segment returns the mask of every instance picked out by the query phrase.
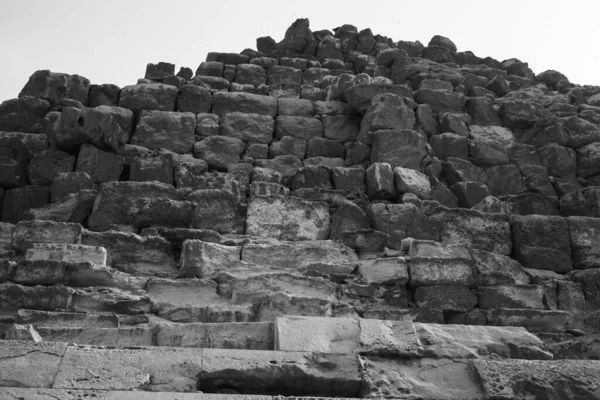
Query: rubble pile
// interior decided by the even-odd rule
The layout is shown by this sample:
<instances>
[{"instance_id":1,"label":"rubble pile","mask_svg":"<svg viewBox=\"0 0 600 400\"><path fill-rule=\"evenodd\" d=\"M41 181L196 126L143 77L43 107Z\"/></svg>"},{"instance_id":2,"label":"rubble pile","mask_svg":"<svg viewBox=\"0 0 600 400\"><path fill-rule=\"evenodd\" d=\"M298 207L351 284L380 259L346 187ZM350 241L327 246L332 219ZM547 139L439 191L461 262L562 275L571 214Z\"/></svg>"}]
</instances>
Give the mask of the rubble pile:
<instances>
[{"instance_id":1,"label":"rubble pile","mask_svg":"<svg viewBox=\"0 0 600 400\"><path fill-rule=\"evenodd\" d=\"M600 399L600 87L575 85L555 70L534 74L525 62L515 59L501 61L460 51L449 38L434 36L429 43L398 41L347 24L333 30L312 31L306 18L292 23L280 43L269 37L257 38L257 50L209 54L196 71L164 62L148 64L144 78L129 87L93 83L76 74L35 71L17 98L0 103L0 399L202 399L273 400L309 398L472 399Z\"/></svg>"}]
</instances>

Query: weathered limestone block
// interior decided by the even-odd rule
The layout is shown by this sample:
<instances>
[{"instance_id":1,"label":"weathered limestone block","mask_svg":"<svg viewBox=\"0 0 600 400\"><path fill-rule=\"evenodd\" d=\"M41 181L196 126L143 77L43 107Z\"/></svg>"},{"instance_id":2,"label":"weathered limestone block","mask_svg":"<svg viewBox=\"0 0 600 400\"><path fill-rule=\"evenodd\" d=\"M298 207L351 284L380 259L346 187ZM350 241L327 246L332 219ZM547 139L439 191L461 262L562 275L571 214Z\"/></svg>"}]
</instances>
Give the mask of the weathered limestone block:
<instances>
[{"instance_id":1,"label":"weathered limestone block","mask_svg":"<svg viewBox=\"0 0 600 400\"><path fill-rule=\"evenodd\" d=\"M272 116L270 117L275 118L277 114L277 99L272 97L239 92L224 92L220 91L215 93L213 96L213 103L212 112L218 115L222 118L227 114L233 112L251 113Z\"/></svg>"},{"instance_id":2,"label":"weathered limestone block","mask_svg":"<svg viewBox=\"0 0 600 400\"><path fill-rule=\"evenodd\" d=\"M277 138L282 138L286 136L290 136L301 139L308 140L317 137L323 137L323 125L320 120L310 117L288 116L278 116L275 121L275 134Z\"/></svg>"},{"instance_id":3,"label":"weathered limestone block","mask_svg":"<svg viewBox=\"0 0 600 400\"><path fill-rule=\"evenodd\" d=\"M92 190L82 189L79 193L73 194L63 199L40 208L32 208L26 211L23 215L23 220L45 220L66 223L76 223L81 224L91 213L97 192L96 190Z\"/></svg>"},{"instance_id":4,"label":"weathered limestone block","mask_svg":"<svg viewBox=\"0 0 600 400\"><path fill-rule=\"evenodd\" d=\"M202 370L203 349L156 348L120 349L105 349L86 346L73 346L67 348L53 386L62 389L129 390L140 389L154 391L163 391L196 392L196 377ZM95 371L94 379L89 379L89 371Z\"/></svg>"},{"instance_id":5,"label":"weathered limestone block","mask_svg":"<svg viewBox=\"0 0 600 400\"><path fill-rule=\"evenodd\" d=\"M533 215L527 216L515 216L512 220L512 227L514 254L515 259L528 268L551 270L563 274L572 270L571 249L567 220L560 217Z\"/></svg>"},{"instance_id":6,"label":"weathered limestone block","mask_svg":"<svg viewBox=\"0 0 600 400\"><path fill-rule=\"evenodd\" d=\"M280 98L278 100L278 115L282 116L284 115L295 116L308 117L312 117L314 113L314 109L313 105L311 101L306 99Z\"/></svg>"},{"instance_id":7,"label":"weathered limestone block","mask_svg":"<svg viewBox=\"0 0 600 400\"><path fill-rule=\"evenodd\" d=\"M524 360L482 360L474 360L472 364L481 383L486 398L492 398L505 399L532 396L536 398L557 399L592 398L600 396L600 388L598 384L600 377L600 361L578 360L534 361Z\"/></svg>"},{"instance_id":8,"label":"weathered limestone block","mask_svg":"<svg viewBox=\"0 0 600 400\"><path fill-rule=\"evenodd\" d=\"M33 185L9 190L5 192L3 208L2 209L2 221L8 223L16 223L24 219L26 213L29 209L43 207L49 202L50 192L48 186L36 186Z\"/></svg>"},{"instance_id":9,"label":"weathered limestone block","mask_svg":"<svg viewBox=\"0 0 600 400\"><path fill-rule=\"evenodd\" d=\"M467 260L471 259L471 254L466 247L458 245L443 245L437 242L429 240L420 240L411 238L407 238L402 243L402 250L406 252L409 257L421 257L447 259L462 259Z\"/></svg>"},{"instance_id":10,"label":"weathered limestone block","mask_svg":"<svg viewBox=\"0 0 600 400\"><path fill-rule=\"evenodd\" d=\"M56 175L52 182L51 193L51 202L56 202L68 197L69 195L78 193L83 190L94 190L94 183L89 175L84 172L71 172L69 173L61 173Z\"/></svg>"},{"instance_id":11,"label":"weathered limestone block","mask_svg":"<svg viewBox=\"0 0 600 400\"><path fill-rule=\"evenodd\" d=\"M308 201L292 197L274 196L257 196L249 199L246 226L246 234L273 238L281 240L323 240L328 238L330 229L329 210L327 203Z\"/></svg>"},{"instance_id":12,"label":"weathered limestone block","mask_svg":"<svg viewBox=\"0 0 600 400\"><path fill-rule=\"evenodd\" d=\"M192 84L185 84L179 88L177 99L176 110L180 112L190 112L195 114L204 113L210 113L212 102L212 97L208 89Z\"/></svg>"},{"instance_id":13,"label":"weathered limestone block","mask_svg":"<svg viewBox=\"0 0 600 400\"><path fill-rule=\"evenodd\" d=\"M451 192L456 196L459 208L470 208L480 203L484 199L490 196L490 193L487 186L483 183L475 181L461 181L453 184L450 188Z\"/></svg>"},{"instance_id":14,"label":"weathered limestone block","mask_svg":"<svg viewBox=\"0 0 600 400\"><path fill-rule=\"evenodd\" d=\"M577 269L600 268L600 219L596 218L582 217L568 217L566 220L568 225L571 244L573 267Z\"/></svg>"},{"instance_id":15,"label":"weathered limestone block","mask_svg":"<svg viewBox=\"0 0 600 400\"><path fill-rule=\"evenodd\" d=\"M232 287L232 295L231 300L236 304L258 303L268 300L269 296L276 292L281 292L290 296L301 298L311 298L332 301L336 300L337 285L334 284L322 278L293 275L289 273L278 273L254 276L241 280L234 280Z\"/></svg>"},{"instance_id":16,"label":"weathered limestone block","mask_svg":"<svg viewBox=\"0 0 600 400\"><path fill-rule=\"evenodd\" d=\"M124 290L115 288L103 287L100 288L93 287L89 288L82 288L74 290L71 305L71 309L76 312L94 312L107 313L130 314L147 314L151 312L151 306L149 298L142 292L131 292L130 289Z\"/></svg>"},{"instance_id":17,"label":"weathered limestone block","mask_svg":"<svg viewBox=\"0 0 600 400\"><path fill-rule=\"evenodd\" d=\"M537 149L537 152L543 164L547 169L549 175L560 177L567 177L575 175L577 166L577 153L573 150L569 148L561 146L555 143L549 143Z\"/></svg>"},{"instance_id":18,"label":"weathered limestone block","mask_svg":"<svg viewBox=\"0 0 600 400\"><path fill-rule=\"evenodd\" d=\"M343 114L339 115L322 115L323 133L324 137L328 139L344 143L356 140L358 136L360 122L359 118L353 115L348 115Z\"/></svg>"},{"instance_id":19,"label":"weathered limestone block","mask_svg":"<svg viewBox=\"0 0 600 400\"><path fill-rule=\"evenodd\" d=\"M117 315L101 314L91 314L64 312L43 311L22 309L17 311L16 320L17 324L40 326L51 328L106 328L117 328L119 324L119 318Z\"/></svg>"},{"instance_id":20,"label":"weathered limestone block","mask_svg":"<svg viewBox=\"0 0 600 400\"><path fill-rule=\"evenodd\" d=\"M299 168L291 179L290 185L292 190L296 190L304 188L315 188L332 189L331 174L331 169L321 166L304 166L306 167Z\"/></svg>"},{"instance_id":21,"label":"weathered limestone block","mask_svg":"<svg viewBox=\"0 0 600 400\"><path fill-rule=\"evenodd\" d=\"M138 122L131 140L132 144L146 147L150 149L155 149L164 148L182 154L191 152L193 148L195 140L196 117L193 113L188 113L161 111L144 111L140 113Z\"/></svg>"},{"instance_id":22,"label":"weathered limestone block","mask_svg":"<svg viewBox=\"0 0 600 400\"><path fill-rule=\"evenodd\" d=\"M521 264L517 261L509 257L494 253L471 249L471 254L475 263L474 262L475 279L478 285L485 286L508 285L514 284L517 285L522 285L530 283L530 280Z\"/></svg>"},{"instance_id":23,"label":"weathered limestone block","mask_svg":"<svg viewBox=\"0 0 600 400\"><path fill-rule=\"evenodd\" d=\"M71 304L73 289L63 286L43 286L39 285L35 286L24 286L6 282L8 283L0 284L0 309L7 310L17 310L21 308L39 310L47 310L49 311L61 309L68 309Z\"/></svg>"},{"instance_id":24,"label":"weathered limestone block","mask_svg":"<svg viewBox=\"0 0 600 400\"><path fill-rule=\"evenodd\" d=\"M42 99L29 96L24 96L18 99L10 99L0 103L0 131L15 132L20 132L39 133L43 119L50 108L50 103Z\"/></svg>"},{"instance_id":25,"label":"weathered limestone block","mask_svg":"<svg viewBox=\"0 0 600 400\"><path fill-rule=\"evenodd\" d=\"M452 112L463 113L466 103L466 97L461 93L457 93L440 90L424 89L420 89L415 92L415 101L420 104L426 104L430 105L434 114L442 115L446 112Z\"/></svg>"},{"instance_id":26,"label":"weathered limestone block","mask_svg":"<svg viewBox=\"0 0 600 400\"><path fill-rule=\"evenodd\" d=\"M193 149L195 157L205 160L211 169L223 170L227 170L229 165L239 163L245 148L244 142L238 138L222 136L210 136L194 144Z\"/></svg>"},{"instance_id":27,"label":"weathered limestone block","mask_svg":"<svg viewBox=\"0 0 600 400\"><path fill-rule=\"evenodd\" d=\"M11 279L12 282L24 285L50 285L67 284L67 267L64 262L55 260L33 260L31 261L21 261L15 266L14 273ZM79 266L80 264L75 264Z\"/></svg>"},{"instance_id":28,"label":"weathered limestone block","mask_svg":"<svg viewBox=\"0 0 600 400\"><path fill-rule=\"evenodd\" d=\"M113 84L99 84L101 85L91 84L88 95L88 107L96 107L104 105L109 106L117 106L120 93L120 88Z\"/></svg>"},{"instance_id":29,"label":"weathered limestone block","mask_svg":"<svg viewBox=\"0 0 600 400\"><path fill-rule=\"evenodd\" d=\"M150 236L144 237L129 233L119 232L100 232L84 231L82 239L82 243L89 246L100 246L106 249L107 255L107 265L121 271L135 275L150 276L175 276L177 272L175 256L172 251L170 242L163 238L155 236Z\"/></svg>"},{"instance_id":30,"label":"weathered limestone block","mask_svg":"<svg viewBox=\"0 0 600 400\"><path fill-rule=\"evenodd\" d=\"M39 388L51 388L54 382L54 378L58 372L61 361L67 347L67 343L40 342L40 343L20 341L4 341L0 347L0 381L5 386ZM35 364L35 368L31 367Z\"/></svg>"},{"instance_id":31,"label":"weathered limestone block","mask_svg":"<svg viewBox=\"0 0 600 400\"><path fill-rule=\"evenodd\" d=\"M315 357L311 352L291 352L275 351L271 352L243 350L205 349L203 356L202 371L198 378L198 390L215 393L223 389L231 389L248 393L275 394L287 393L299 396L357 397L361 383L358 360L354 357L346 355L326 354L320 354ZM288 365L295 365L290 369Z\"/></svg>"},{"instance_id":32,"label":"weathered limestone block","mask_svg":"<svg viewBox=\"0 0 600 400\"><path fill-rule=\"evenodd\" d=\"M378 162L389 163L393 168L400 167L419 170L423 159L427 154L425 145L426 141L420 134L412 130L406 129L404 130L383 130L375 132L373 136L373 142L371 154L371 162L374 163Z\"/></svg>"},{"instance_id":33,"label":"weathered limestone block","mask_svg":"<svg viewBox=\"0 0 600 400\"><path fill-rule=\"evenodd\" d=\"M273 138L274 126L274 122L273 118L267 115L240 113L239 111L226 114L223 118L220 130L221 136L234 137L246 141L269 144Z\"/></svg>"},{"instance_id":34,"label":"weathered limestone block","mask_svg":"<svg viewBox=\"0 0 600 400\"><path fill-rule=\"evenodd\" d=\"M62 151L54 149L49 149L35 154L31 160L27 170L27 174L32 185L51 185L53 178L60 173L72 172L75 167L75 157Z\"/></svg>"},{"instance_id":35,"label":"weathered limestone block","mask_svg":"<svg viewBox=\"0 0 600 400\"><path fill-rule=\"evenodd\" d=\"M337 210L332 215L331 222L330 239L335 240L339 240L342 236L344 232L351 232L359 230L367 230L371 228L367 217L364 211L356 205L351 203L341 204Z\"/></svg>"},{"instance_id":36,"label":"weathered limestone block","mask_svg":"<svg viewBox=\"0 0 600 400\"><path fill-rule=\"evenodd\" d=\"M452 157L448 157L442 164L442 175L449 185L453 185L458 182L466 182L468 181L484 183L488 180L484 169L476 166L467 160Z\"/></svg>"},{"instance_id":37,"label":"weathered limestone block","mask_svg":"<svg viewBox=\"0 0 600 400\"><path fill-rule=\"evenodd\" d=\"M250 184L249 189L249 196L264 196L281 195L285 196L289 195L289 189L282 185L275 183L271 182L255 181Z\"/></svg>"},{"instance_id":38,"label":"weathered limestone block","mask_svg":"<svg viewBox=\"0 0 600 400\"><path fill-rule=\"evenodd\" d=\"M133 202L128 212L130 225L139 228L143 228L151 226L176 227L187 227L190 223L192 215L193 207L192 203L187 201L177 201L166 198L140 198Z\"/></svg>"},{"instance_id":39,"label":"weathered limestone block","mask_svg":"<svg viewBox=\"0 0 600 400\"><path fill-rule=\"evenodd\" d=\"M240 262L242 246L229 246L197 240L186 240L183 244L180 262L180 277L189 278L208 278L221 271Z\"/></svg>"},{"instance_id":40,"label":"weathered limestone block","mask_svg":"<svg viewBox=\"0 0 600 400\"><path fill-rule=\"evenodd\" d=\"M352 167L337 167L332 170L332 178L335 189L340 191L347 190L358 191L363 193L366 192L365 181L365 169L361 166L354 166Z\"/></svg>"},{"instance_id":41,"label":"weathered limestone block","mask_svg":"<svg viewBox=\"0 0 600 400\"><path fill-rule=\"evenodd\" d=\"M359 357L363 382L361 389L361 396L371 398L400 398L409 396L415 398L447 400L464 399L481 399L485 398L478 379L469 364L463 360L425 358L421 359L392 359L373 357Z\"/></svg>"},{"instance_id":42,"label":"weathered limestone block","mask_svg":"<svg viewBox=\"0 0 600 400\"><path fill-rule=\"evenodd\" d=\"M479 308L492 309L500 305L504 308L531 309L546 309L546 304L543 287L536 285L505 285L501 286L494 286L480 287L478 290Z\"/></svg>"},{"instance_id":43,"label":"weathered limestone block","mask_svg":"<svg viewBox=\"0 0 600 400\"><path fill-rule=\"evenodd\" d=\"M408 268L406 260L402 257L390 257L386 258L378 258L362 260L359 263L357 273L367 284L386 285L406 285L409 280Z\"/></svg>"},{"instance_id":44,"label":"weathered limestone block","mask_svg":"<svg viewBox=\"0 0 600 400\"><path fill-rule=\"evenodd\" d=\"M439 135L435 135L430 138L430 144L436 156L443 160L449 157L461 158L462 159L467 159L469 155L469 148L467 144L467 139L463 136L452 133L444 133Z\"/></svg>"},{"instance_id":45,"label":"weathered limestone block","mask_svg":"<svg viewBox=\"0 0 600 400\"><path fill-rule=\"evenodd\" d=\"M576 190L565 195L560 200L560 207L564 214L570 216L582 216L600 218L600 188L592 186L584 189Z\"/></svg>"},{"instance_id":46,"label":"weathered limestone block","mask_svg":"<svg viewBox=\"0 0 600 400\"><path fill-rule=\"evenodd\" d=\"M588 177L600 173L600 142L595 142L582 147L577 150L577 166L576 171L577 175L583 177Z\"/></svg>"},{"instance_id":47,"label":"weathered limestone block","mask_svg":"<svg viewBox=\"0 0 600 400\"><path fill-rule=\"evenodd\" d=\"M367 194L371 200L390 200L394 198L395 194L395 188L393 170L390 164L386 163L372 163L366 171L366 190Z\"/></svg>"},{"instance_id":48,"label":"weathered limestone block","mask_svg":"<svg viewBox=\"0 0 600 400\"><path fill-rule=\"evenodd\" d=\"M242 233L244 228L244 222L238 208L238 202L235 196L229 191L220 189L202 189L193 192L187 196L187 200L193 204L191 227L195 229L208 229L216 231L219 233Z\"/></svg>"},{"instance_id":49,"label":"weathered limestone block","mask_svg":"<svg viewBox=\"0 0 600 400\"><path fill-rule=\"evenodd\" d=\"M95 108L87 108L81 109L70 107L65 108L61 113L47 113L45 120L49 122L42 130L48 137L49 141L59 148L71 153L77 153L81 145L87 143L92 144L98 148L104 150L119 153L123 152L125 144L129 143L135 125L134 112L120 107L99 106Z\"/></svg>"},{"instance_id":50,"label":"weathered limestone block","mask_svg":"<svg viewBox=\"0 0 600 400\"><path fill-rule=\"evenodd\" d=\"M512 244L510 230L510 222L507 216L498 214L494 214L482 213L474 210L460 209L449 209L442 207L437 207L426 212L430 221L436 223L441 243L448 245L461 245L480 250L487 251L503 255L507 255L511 254Z\"/></svg>"},{"instance_id":51,"label":"weathered limestone block","mask_svg":"<svg viewBox=\"0 0 600 400\"><path fill-rule=\"evenodd\" d=\"M134 201L140 198L165 197L174 200L184 200L173 186L162 183L154 182L108 182L102 184L91 215L90 214L89 225L90 229L98 231L108 230L117 226L129 224L129 217L128 212Z\"/></svg>"},{"instance_id":52,"label":"weathered limestone block","mask_svg":"<svg viewBox=\"0 0 600 400\"><path fill-rule=\"evenodd\" d=\"M90 144L83 144L80 148L75 171L81 173L86 173L96 183L100 183L119 180L125 162L125 158L119 155L103 151Z\"/></svg>"},{"instance_id":53,"label":"weathered limestone block","mask_svg":"<svg viewBox=\"0 0 600 400\"><path fill-rule=\"evenodd\" d=\"M471 309L477 305L477 297L467 286L459 286L437 285L435 286L422 286L415 289L414 296L415 302L419 308L426 308L448 310L459 311L463 311Z\"/></svg>"},{"instance_id":54,"label":"weathered limestone block","mask_svg":"<svg viewBox=\"0 0 600 400\"><path fill-rule=\"evenodd\" d=\"M394 182L397 194L400 195L406 193L411 193L424 200L429 200L432 196L432 188L428 177L424 174L416 170L399 167L395 167L394 170Z\"/></svg>"},{"instance_id":55,"label":"weathered limestone block","mask_svg":"<svg viewBox=\"0 0 600 400\"><path fill-rule=\"evenodd\" d=\"M555 310L527 309L506 308L494 308L489 311L487 316L488 324L499 326L518 326L526 328L529 332L564 332L568 327L573 316L570 312Z\"/></svg>"},{"instance_id":56,"label":"weathered limestone block","mask_svg":"<svg viewBox=\"0 0 600 400\"><path fill-rule=\"evenodd\" d=\"M119 102L119 106L137 112L144 110L170 111L175 111L176 102L178 90L175 86L160 84L162 83L146 83L123 87L120 93Z\"/></svg>"},{"instance_id":57,"label":"weathered limestone block","mask_svg":"<svg viewBox=\"0 0 600 400\"><path fill-rule=\"evenodd\" d=\"M0 222L0 257L7 255L10 253L12 246L11 244L12 242L13 233L15 225L8 223Z\"/></svg>"},{"instance_id":58,"label":"weathered limestone block","mask_svg":"<svg viewBox=\"0 0 600 400\"><path fill-rule=\"evenodd\" d=\"M266 71L262 66L254 64L238 64L235 78L234 82L241 84L248 84L256 86L265 85L267 81Z\"/></svg>"},{"instance_id":59,"label":"weathered limestone block","mask_svg":"<svg viewBox=\"0 0 600 400\"><path fill-rule=\"evenodd\" d=\"M402 97L389 93L377 94L371 99L371 103L366 113L362 119L360 129L358 136L358 140L369 145L373 144L373 133L379 130L396 130L413 129L415 122L415 118L413 110L406 104Z\"/></svg>"},{"instance_id":60,"label":"weathered limestone block","mask_svg":"<svg viewBox=\"0 0 600 400\"><path fill-rule=\"evenodd\" d=\"M81 244L81 239L82 229L81 225L72 223L60 223L48 221L22 221L15 225L12 231L11 247L18 251L24 252L35 243L56 243Z\"/></svg>"},{"instance_id":61,"label":"weathered limestone block","mask_svg":"<svg viewBox=\"0 0 600 400\"><path fill-rule=\"evenodd\" d=\"M377 203L370 204L367 210L367 215L372 228L389 235L390 239L386 246L397 249L401 248L401 240L409 237L428 240L437 240L439 236L436 225L435 227L426 215L413 204L386 204Z\"/></svg>"},{"instance_id":62,"label":"weathered limestone block","mask_svg":"<svg viewBox=\"0 0 600 400\"><path fill-rule=\"evenodd\" d=\"M411 258L408 264L410 278L409 283L410 287L445 285L471 285L474 281L472 267L472 263L467 260L450 260L431 258Z\"/></svg>"},{"instance_id":63,"label":"weathered limestone block","mask_svg":"<svg viewBox=\"0 0 600 400\"><path fill-rule=\"evenodd\" d=\"M78 244L42 243L33 243L28 249L25 254L25 261L47 260L60 261L75 263L90 262L99 267L106 267L107 253L103 247Z\"/></svg>"},{"instance_id":64,"label":"weathered limestone block","mask_svg":"<svg viewBox=\"0 0 600 400\"><path fill-rule=\"evenodd\" d=\"M300 316L286 316L275 319L275 338L276 350L289 351L306 351L335 354L350 354L354 353L369 354L393 354L398 356L415 355L421 347L411 319L407 319L395 321L388 321L365 319L312 317Z\"/></svg>"},{"instance_id":65,"label":"weathered limestone block","mask_svg":"<svg viewBox=\"0 0 600 400\"><path fill-rule=\"evenodd\" d=\"M64 73L57 73L46 70L38 70L32 74L28 81L19 94L19 98L26 96L30 96L44 99L52 103L54 103L62 99L70 99L78 101L86 107L88 103L88 93L90 86L90 82L88 79L78 75L71 75Z\"/></svg>"},{"instance_id":66,"label":"weathered limestone block","mask_svg":"<svg viewBox=\"0 0 600 400\"><path fill-rule=\"evenodd\" d=\"M402 85L398 85L376 82L370 83L361 83L352 86L343 93L348 103L356 110L363 114L367 111L372 100L376 95L388 93L401 97L406 97L412 99L413 93L410 87Z\"/></svg>"}]
</instances>

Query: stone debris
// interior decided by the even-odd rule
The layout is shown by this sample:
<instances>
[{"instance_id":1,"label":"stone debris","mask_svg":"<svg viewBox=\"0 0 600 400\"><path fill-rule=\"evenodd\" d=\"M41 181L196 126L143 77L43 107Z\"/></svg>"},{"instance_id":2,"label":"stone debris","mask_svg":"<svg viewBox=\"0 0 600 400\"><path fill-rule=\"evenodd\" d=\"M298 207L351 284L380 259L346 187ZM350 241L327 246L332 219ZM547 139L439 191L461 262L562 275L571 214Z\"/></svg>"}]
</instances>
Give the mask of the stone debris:
<instances>
[{"instance_id":1,"label":"stone debris","mask_svg":"<svg viewBox=\"0 0 600 400\"><path fill-rule=\"evenodd\" d=\"M133 399L283 400L330 398L453 399L599 399L600 390L600 87L575 85L557 70L535 74L523 60L482 58L437 34L428 42L397 41L351 25L313 32L307 19L297 19L279 42L270 37L257 38L257 48L235 53L211 52L195 71L166 62L149 63L142 78L125 87L92 83L84 77L44 70L34 72L18 97L0 103L0 399Z\"/></svg>"}]
</instances>

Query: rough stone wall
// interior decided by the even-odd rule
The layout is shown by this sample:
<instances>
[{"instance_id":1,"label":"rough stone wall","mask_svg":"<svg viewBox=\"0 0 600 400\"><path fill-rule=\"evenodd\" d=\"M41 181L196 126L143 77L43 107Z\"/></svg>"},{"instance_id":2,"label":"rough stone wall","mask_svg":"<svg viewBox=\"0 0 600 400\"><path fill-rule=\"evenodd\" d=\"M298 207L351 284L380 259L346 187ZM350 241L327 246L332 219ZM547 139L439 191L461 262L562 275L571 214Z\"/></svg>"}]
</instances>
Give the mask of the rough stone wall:
<instances>
[{"instance_id":1,"label":"rough stone wall","mask_svg":"<svg viewBox=\"0 0 600 400\"><path fill-rule=\"evenodd\" d=\"M270 37L257 38L257 50L209 54L195 72L166 63L148 64L145 77L132 86L96 85L79 75L36 71L18 97L0 105L0 398L135 398L137 389L163 393L164 399L187 398L170 392L220 393L219 398L292 396L415 398L425 399L600 398L600 184L600 87L574 85L556 70L534 74L526 63L514 59L499 61L460 51L446 37L434 36L428 44L393 40L350 26L312 32L306 19L295 21L278 44Z\"/></svg>"}]
</instances>

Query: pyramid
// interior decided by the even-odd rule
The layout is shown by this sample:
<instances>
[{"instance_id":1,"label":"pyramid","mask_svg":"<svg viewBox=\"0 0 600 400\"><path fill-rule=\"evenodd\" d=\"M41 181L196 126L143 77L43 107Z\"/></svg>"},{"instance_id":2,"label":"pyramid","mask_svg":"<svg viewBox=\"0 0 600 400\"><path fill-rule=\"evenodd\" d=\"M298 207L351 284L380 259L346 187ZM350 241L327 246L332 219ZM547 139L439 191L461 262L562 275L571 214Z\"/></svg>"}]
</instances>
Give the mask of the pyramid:
<instances>
[{"instance_id":1,"label":"pyramid","mask_svg":"<svg viewBox=\"0 0 600 400\"><path fill-rule=\"evenodd\" d=\"M351 25L312 32L308 19L297 19L279 42L270 37L257 38L257 48L235 53L211 52L195 71L166 62L148 63L144 78L131 85L93 84L82 76L43 70L33 74L17 98L0 103L0 399L292 400L338 398L439 399L600 399L600 87L573 84L560 72L549 70L535 75L526 62L479 57L437 34L428 43L397 41Z\"/></svg>"}]
</instances>

